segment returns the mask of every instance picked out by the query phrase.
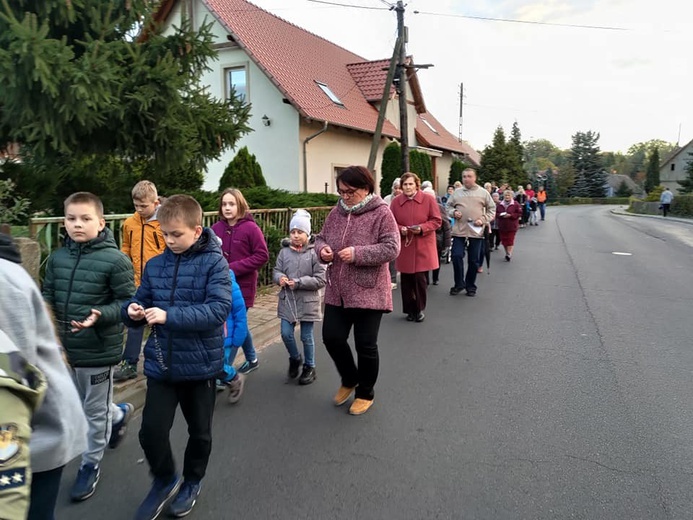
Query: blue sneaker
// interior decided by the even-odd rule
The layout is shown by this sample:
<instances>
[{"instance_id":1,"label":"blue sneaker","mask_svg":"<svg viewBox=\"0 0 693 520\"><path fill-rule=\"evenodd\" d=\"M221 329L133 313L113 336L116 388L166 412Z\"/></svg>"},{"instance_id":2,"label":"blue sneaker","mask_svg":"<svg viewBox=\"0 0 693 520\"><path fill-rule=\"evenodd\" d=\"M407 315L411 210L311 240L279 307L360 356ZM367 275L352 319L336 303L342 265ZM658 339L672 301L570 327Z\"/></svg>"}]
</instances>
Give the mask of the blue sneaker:
<instances>
[{"instance_id":1,"label":"blue sneaker","mask_svg":"<svg viewBox=\"0 0 693 520\"><path fill-rule=\"evenodd\" d=\"M72 501L84 501L94 494L100 475L100 471L99 467L92 464L83 464L80 468L70 494Z\"/></svg>"},{"instance_id":2,"label":"blue sneaker","mask_svg":"<svg viewBox=\"0 0 693 520\"><path fill-rule=\"evenodd\" d=\"M185 480L180 489L177 495L169 507L169 514L174 517L183 517L190 513L192 510L200 493L201 487L201 483L198 481Z\"/></svg>"},{"instance_id":3,"label":"blue sneaker","mask_svg":"<svg viewBox=\"0 0 693 520\"><path fill-rule=\"evenodd\" d=\"M259 362L256 358L256 360L249 362L250 361L245 361L238 370L239 373L245 375L259 368Z\"/></svg>"},{"instance_id":4,"label":"blue sneaker","mask_svg":"<svg viewBox=\"0 0 693 520\"><path fill-rule=\"evenodd\" d=\"M122 403L117 405L124 413L123 417L118 423L113 423L109 443L109 447L113 449L117 448L126 435L129 421L134 411L134 406L129 403Z\"/></svg>"},{"instance_id":5,"label":"blue sneaker","mask_svg":"<svg viewBox=\"0 0 693 520\"><path fill-rule=\"evenodd\" d=\"M171 479L166 480L155 478L150 491L144 500L140 505L135 516L135 520L153 520L157 518L167 502L176 492L180 485L180 478L175 474Z\"/></svg>"}]
</instances>

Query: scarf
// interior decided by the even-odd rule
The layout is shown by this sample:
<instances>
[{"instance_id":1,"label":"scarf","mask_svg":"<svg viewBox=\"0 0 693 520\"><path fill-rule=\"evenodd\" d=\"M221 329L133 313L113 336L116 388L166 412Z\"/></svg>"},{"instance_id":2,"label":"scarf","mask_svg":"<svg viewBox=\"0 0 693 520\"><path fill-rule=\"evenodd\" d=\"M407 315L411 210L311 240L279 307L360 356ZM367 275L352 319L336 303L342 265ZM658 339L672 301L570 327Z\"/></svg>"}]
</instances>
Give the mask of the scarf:
<instances>
[{"instance_id":1,"label":"scarf","mask_svg":"<svg viewBox=\"0 0 693 520\"><path fill-rule=\"evenodd\" d=\"M348 213L352 213L362 208L372 200L375 194L368 194L362 201L351 207L347 206L342 198L339 202L343 210L344 210Z\"/></svg>"}]
</instances>

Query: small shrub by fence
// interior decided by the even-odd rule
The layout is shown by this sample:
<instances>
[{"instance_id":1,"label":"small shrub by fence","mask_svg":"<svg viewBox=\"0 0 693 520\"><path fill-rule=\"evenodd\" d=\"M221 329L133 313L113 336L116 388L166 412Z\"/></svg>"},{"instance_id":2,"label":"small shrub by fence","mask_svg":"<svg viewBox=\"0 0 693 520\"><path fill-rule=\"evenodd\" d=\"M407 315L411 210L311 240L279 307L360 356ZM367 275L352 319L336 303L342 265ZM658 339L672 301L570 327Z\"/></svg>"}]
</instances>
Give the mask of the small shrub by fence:
<instances>
[{"instance_id":1,"label":"small shrub by fence","mask_svg":"<svg viewBox=\"0 0 693 520\"><path fill-rule=\"evenodd\" d=\"M280 247L281 239L287 236L289 232L288 228L291 217L295 211L293 207L279 209L262 209L250 210L254 217L256 222L263 232L269 249L270 259L260 272L258 283L262 285L270 285L272 281L272 272ZM45 218L31 218L29 228L31 237L38 241L41 247L41 265L40 272L42 280L45 269L45 262L51 252L62 245L65 234L63 217L47 217ZM105 215L106 224L113 232L119 248L122 240L122 225L125 219L133 214L119 214L117 215ZM310 212L312 217L311 221L313 232L317 233L322 227L326 217L331 210L331 206L305 208ZM203 225L209 227L219 219L216 211L204 212Z\"/></svg>"},{"instance_id":2,"label":"small shrub by fence","mask_svg":"<svg viewBox=\"0 0 693 520\"><path fill-rule=\"evenodd\" d=\"M670 208L670 213L672 216L685 217L693 217L693 195L675 195ZM659 209L660 203L632 198L629 207L629 211L638 214L654 215L661 214L661 210Z\"/></svg>"}]
</instances>

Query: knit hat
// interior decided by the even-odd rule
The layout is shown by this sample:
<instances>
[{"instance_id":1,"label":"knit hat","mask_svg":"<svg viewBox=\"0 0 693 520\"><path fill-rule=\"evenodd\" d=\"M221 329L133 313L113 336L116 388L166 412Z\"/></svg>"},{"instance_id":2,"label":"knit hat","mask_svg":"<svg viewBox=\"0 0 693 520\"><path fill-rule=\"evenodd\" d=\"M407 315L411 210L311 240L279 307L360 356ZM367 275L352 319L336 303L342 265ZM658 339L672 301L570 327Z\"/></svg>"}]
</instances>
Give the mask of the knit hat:
<instances>
[{"instance_id":1,"label":"knit hat","mask_svg":"<svg viewBox=\"0 0 693 520\"><path fill-rule=\"evenodd\" d=\"M311 216L307 211L302 209L298 209L294 214L290 222L290 226L289 231L296 229L304 232L310 236L311 234Z\"/></svg>"},{"instance_id":2,"label":"knit hat","mask_svg":"<svg viewBox=\"0 0 693 520\"><path fill-rule=\"evenodd\" d=\"M424 189L428 188L432 188L432 184L430 181L426 180L421 184L421 188Z\"/></svg>"},{"instance_id":3,"label":"knit hat","mask_svg":"<svg viewBox=\"0 0 693 520\"><path fill-rule=\"evenodd\" d=\"M401 184L401 182L400 178L395 178L392 184L392 189L399 188Z\"/></svg>"}]
</instances>

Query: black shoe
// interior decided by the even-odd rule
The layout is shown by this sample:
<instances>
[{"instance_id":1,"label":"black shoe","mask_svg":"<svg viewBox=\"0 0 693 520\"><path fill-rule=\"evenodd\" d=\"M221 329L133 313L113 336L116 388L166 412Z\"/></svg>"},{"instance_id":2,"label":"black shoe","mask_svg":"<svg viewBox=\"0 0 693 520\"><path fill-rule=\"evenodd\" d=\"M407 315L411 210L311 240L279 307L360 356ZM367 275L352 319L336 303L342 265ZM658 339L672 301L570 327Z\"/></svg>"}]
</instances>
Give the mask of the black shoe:
<instances>
[{"instance_id":1,"label":"black shoe","mask_svg":"<svg viewBox=\"0 0 693 520\"><path fill-rule=\"evenodd\" d=\"M302 359L300 357L297 359L290 358L289 360L288 379L296 379L299 375L299 370L302 363Z\"/></svg>"},{"instance_id":2,"label":"black shoe","mask_svg":"<svg viewBox=\"0 0 693 520\"><path fill-rule=\"evenodd\" d=\"M512 261L511 260L511 257L510 256L506 254L505 256L505 260L508 262Z\"/></svg>"},{"instance_id":3,"label":"black shoe","mask_svg":"<svg viewBox=\"0 0 693 520\"><path fill-rule=\"evenodd\" d=\"M467 291L466 294L466 296L473 297L476 295L476 291Z\"/></svg>"},{"instance_id":4,"label":"black shoe","mask_svg":"<svg viewBox=\"0 0 693 520\"><path fill-rule=\"evenodd\" d=\"M316 378L316 372L315 368L307 365L303 365L303 370L299 379L299 385L306 385L310 384L314 382Z\"/></svg>"},{"instance_id":5,"label":"black shoe","mask_svg":"<svg viewBox=\"0 0 693 520\"><path fill-rule=\"evenodd\" d=\"M415 321L419 323L424 321L425 317L425 315L421 310L416 316Z\"/></svg>"},{"instance_id":6,"label":"black shoe","mask_svg":"<svg viewBox=\"0 0 693 520\"><path fill-rule=\"evenodd\" d=\"M414 321L415 319L415 315L412 313L408 313L406 317L406 320L409 321Z\"/></svg>"},{"instance_id":7,"label":"black shoe","mask_svg":"<svg viewBox=\"0 0 693 520\"><path fill-rule=\"evenodd\" d=\"M463 291L463 288L452 287L450 290L450 295L457 295Z\"/></svg>"}]
</instances>

